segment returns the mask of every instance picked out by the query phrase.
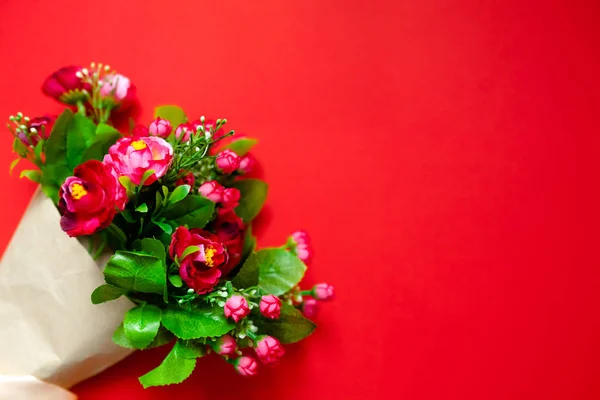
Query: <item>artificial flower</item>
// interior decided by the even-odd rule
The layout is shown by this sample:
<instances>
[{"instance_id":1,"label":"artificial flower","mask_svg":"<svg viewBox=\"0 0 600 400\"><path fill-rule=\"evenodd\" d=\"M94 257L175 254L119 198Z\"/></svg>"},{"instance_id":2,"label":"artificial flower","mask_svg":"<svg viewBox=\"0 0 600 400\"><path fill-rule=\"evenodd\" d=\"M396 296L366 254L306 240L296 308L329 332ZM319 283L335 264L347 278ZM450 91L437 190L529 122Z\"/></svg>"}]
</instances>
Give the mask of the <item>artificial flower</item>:
<instances>
[{"instance_id":1,"label":"artificial flower","mask_svg":"<svg viewBox=\"0 0 600 400\"><path fill-rule=\"evenodd\" d=\"M172 128L171 124L168 120L158 117L150 123L149 128L149 133L154 136L158 136L166 139L172 133Z\"/></svg>"},{"instance_id":2,"label":"artificial flower","mask_svg":"<svg viewBox=\"0 0 600 400\"><path fill-rule=\"evenodd\" d=\"M271 295L266 295L261 297L261 300L259 306L261 314L266 317L272 319L276 319L280 317L281 307L282 302L277 296Z\"/></svg>"},{"instance_id":3,"label":"artificial flower","mask_svg":"<svg viewBox=\"0 0 600 400\"><path fill-rule=\"evenodd\" d=\"M229 174L233 172L238 169L240 162L240 157L234 152L230 150L226 149L219 153L216 158L216 166L225 174Z\"/></svg>"},{"instance_id":4,"label":"artificial flower","mask_svg":"<svg viewBox=\"0 0 600 400\"><path fill-rule=\"evenodd\" d=\"M222 270L225 277L240 263L243 250L244 242L244 228L243 221L234 212L230 211L231 212L219 214L215 220L213 228L216 234L224 245L226 247L229 258L228 262L222 266Z\"/></svg>"},{"instance_id":5,"label":"artificial flower","mask_svg":"<svg viewBox=\"0 0 600 400\"><path fill-rule=\"evenodd\" d=\"M250 309L247 301L245 297L241 295L234 295L228 298L224 306L224 315L228 318L232 318L236 322L246 317L250 313Z\"/></svg>"},{"instance_id":6,"label":"artificial flower","mask_svg":"<svg viewBox=\"0 0 600 400\"><path fill-rule=\"evenodd\" d=\"M279 341L273 337L269 336L263 335L256 340L254 348L256 354L260 361L264 364L271 365L276 364L285 352Z\"/></svg>"}]
</instances>

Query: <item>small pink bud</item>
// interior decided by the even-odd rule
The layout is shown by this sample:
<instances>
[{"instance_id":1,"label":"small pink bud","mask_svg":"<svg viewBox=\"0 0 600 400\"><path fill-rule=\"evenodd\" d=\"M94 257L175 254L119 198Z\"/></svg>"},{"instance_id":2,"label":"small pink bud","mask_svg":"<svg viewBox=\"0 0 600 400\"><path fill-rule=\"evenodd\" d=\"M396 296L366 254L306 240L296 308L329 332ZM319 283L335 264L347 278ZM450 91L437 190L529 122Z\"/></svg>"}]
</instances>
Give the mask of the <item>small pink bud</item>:
<instances>
[{"instance_id":1,"label":"small pink bud","mask_svg":"<svg viewBox=\"0 0 600 400\"><path fill-rule=\"evenodd\" d=\"M221 203L224 208L229 211L233 209L238 206L240 197L240 191L235 188L228 188L224 190Z\"/></svg>"},{"instance_id":2,"label":"small pink bud","mask_svg":"<svg viewBox=\"0 0 600 400\"><path fill-rule=\"evenodd\" d=\"M234 361L234 365L238 373L243 376L252 376L257 373L258 365L257 361L253 358L245 356L242 356Z\"/></svg>"},{"instance_id":3,"label":"small pink bud","mask_svg":"<svg viewBox=\"0 0 600 400\"><path fill-rule=\"evenodd\" d=\"M118 74L111 74L104 77L102 86L100 90L101 96L105 97L110 96L114 97L115 100L120 101L124 100L127 96L131 86L132 86L130 80L126 77L122 75Z\"/></svg>"},{"instance_id":4,"label":"small pink bud","mask_svg":"<svg viewBox=\"0 0 600 400\"><path fill-rule=\"evenodd\" d=\"M224 187L217 182L213 180L214 181L209 181L201 185L199 189L199 193L203 196L216 203L220 203L223 199L224 191Z\"/></svg>"},{"instance_id":5,"label":"small pink bud","mask_svg":"<svg viewBox=\"0 0 600 400\"><path fill-rule=\"evenodd\" d=\"M223 356L231 356L235 354L237 346L235 339L230 335L224 335L215 341L211 346L215 352Z\"/></svg>"},{"instance_id":6,"label":"small pink bud","mask_svg":"<svg viewBox=\"0 0 600 400\"><path fill-rule=\"evenodd\" d=\"M232 318L236 322L246 317L250 312L250 310L247 301L244 296L238 295L232 295L226 302L224 308L224 315L228 318Z\"/></svg>"},{"instance_id":7,"label":"small pink bud","mask_svg":"<svg viewBox=\"0 0 600 400\"><path fill-rule=\"evenodd\" d=\"M259 359L263 364L276 364L285 352L283 348L278 340L270 336L262 336L257 339L254 348L255 352Z\"/></svg>"},{"instance_id":8,"label":"small pink bud","mask_svg":"<svg viewBox=\"0 0 600 400\"><path fill-rule=\"evenodd\" d=\"M275 319L279 318L281 310L281 306L282 302L277 296L271 295L262 296L260 303L260 312L266 317L271 319Z\"/></svg>"},{"instance_id":9,"label":"small pink bud","mask_svg":"<svg viewBox=\"0 0 600 400\"><path fill-rule=\"evenodd\" d=\"M216 162L217 167L225 174L229 174L233 172L238 169L240 161L239 157L236 153L228 149L221 152L217 155Z\"/></svg>"},{"instance_id":10,"label":"small pink bud","mask_svg":"<svg viewBox=\"0 0 600 400\"><path fill-rule=\"evenodd\" d=\"M149 126L149 133L152 135L161 137L166 139L172 131L172 127L169 121L161 118L157 116L156 120L152 121Z\"/></svg>"},{"instance_id":11,"label":"small pink bud","mask_svg":"<svg viewBox=\"0 0 600 400\"><path fill-rule=\"evenodd\" d=\"M306 264L309 265L314 255L314 251L312 246L311 241L308 235L305 231L297 231L290 236L296 245L297 246L291 250Z\"/></svg>"},{"instance_id":12,"label":"small pink bud","mask_svg":"<svg viewBox=\"0 0 600 400\"><path fill-rule=\"evenodd\" d=\"M196 132L195 131L193 126L189 123L183 123L178 126L175 132L175 135L176 139L184 143L190 141L191 135Z\"/></svg>"},{"instance_id":13,"label":"small pink bud","mask_svg":"<svg viewBox=\"0 0 600 400\"><path fill-rule=\"evenodd\" d=\"M312 290L313 296L316 300L321 300L321 301L333 299L334 295L334 288L332 285L325 283L320 283L316 285L315 285Z\"/></svg>"},{"instance_id":14,"label":"small pink bud","mask_svg":"<svg viewBox=\"0 0 600 400\"><path fill-rule=\"evenodd\" d=\"M304 301L303 306L303 312L304 316L308 318L312 318L315 317L318 311L319 306L318 305L318 301L313 298L308 298Z\"/></svg>"},{"instance_id":15,"label":"small pink bud","mask_svg":"<svg viewBox=\"0 0 600 400\"><path fill-rule=\"evenodd\" d=\"M184 176L176 181L175 185L178 186L185 185L189 185L192 189L194 186L195 180L194 173L190 172Z\"/></svg>"},{"instance_id":16,"label":"small pink bud","mask_svg":"<svg viewBox=\"0 0 600 400\"><path fill-rule=\"evenodd\" d=\"M240 159L239 165L238 172L245 174L251 173L254 168L255 168L256 162L255 158L251 155L247 154Z\"/></svg>"}]
</instances>

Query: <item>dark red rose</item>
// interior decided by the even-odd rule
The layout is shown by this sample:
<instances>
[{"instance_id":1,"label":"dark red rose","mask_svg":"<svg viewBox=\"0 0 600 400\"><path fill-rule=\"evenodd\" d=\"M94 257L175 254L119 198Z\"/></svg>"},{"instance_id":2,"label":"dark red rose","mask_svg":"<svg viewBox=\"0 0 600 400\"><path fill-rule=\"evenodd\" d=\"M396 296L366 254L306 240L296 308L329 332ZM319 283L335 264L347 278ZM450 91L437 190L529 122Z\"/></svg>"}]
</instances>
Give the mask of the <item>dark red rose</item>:
<instances>
[{"instance_id":1,"label":"dark red rose","mask_svg":"<svg viewBox=\"0 0 600 400\"><path fill-rule=\"evenodd\" d=\"M61 224L62 229L71 237L92 234L110 225L118 210L123 210L127 201L126 191L119 181L112 167L97 160L90 160L75 168L74 175L66 179L59 192L59 207L62 213Z\"/></svg>"},{"instance_id":2,"label":"dark red rose","mask_svg":"<svg viewBox=\"0 0 600 400\"><path fill-rule=\"evenodd\" d=\"M84 89L90 90L89 84L84 83L81 78L77 77L77 73L83 69L78 66L68 66L60 69L49 76L44 82L42 86L42 91L47 95L59 101L74 105L77 101L87 97L80 92Z\"/></svg>"},{"instance_id":3,"label":"dark red rose","mask_svg":"<svg viewBox=\"0 0 600 400\"><path fill-rule=\"evenodd\" d=\"M187 185L188 185L192 188L194 187L195 179L194 174L191 172L176 181L176 186Z\"/></svg>"},{"instance_id":4,"label":"dark red rose","mask_svg":"<svg viewBox=\"0 0 600 400\"><path fill-rule=\"evenodd\" d=\"M189 230L184 227L178 227L173 235L169 249L169 253L172 258L178 257L180 265L180 276L187 286L195 290L197 293L202 294L210 292L218 282L222 274L220 267L227 263L228 255L223 245L217 236L200 229L193 229ZM190 254L181 259L182 255L189 246L197 246L201 250Z\"/></svg>"},{"instance_id":5,"label":"dark red rose","mask_svg":"<svg viewBox=\"0 0 600 400\"><path fill-rule=\"evenodd\" d=\"M214 229L217 236L225 246L229 257L228 261L221 269L224 275L229 274L240 262L243 250L244 242L244 226L242 220L232 211L218 216L214 223Z\"/></svg>"}]
</instances>

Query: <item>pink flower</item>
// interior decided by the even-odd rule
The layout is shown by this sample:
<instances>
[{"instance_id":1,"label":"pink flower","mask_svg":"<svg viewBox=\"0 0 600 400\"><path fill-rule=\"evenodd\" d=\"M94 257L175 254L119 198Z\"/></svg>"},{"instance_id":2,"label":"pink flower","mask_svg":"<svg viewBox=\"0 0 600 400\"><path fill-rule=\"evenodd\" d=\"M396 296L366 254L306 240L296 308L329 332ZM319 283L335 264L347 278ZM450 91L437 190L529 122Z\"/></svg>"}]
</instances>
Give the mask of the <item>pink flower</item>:
<instances>
[{"instance_id":1,"label":"pink flower","mask_svg":"<svg viewBox=\"0 0 600 400\"><path fill-rule=\"evenodd\" d=\"M232 295L226 302L224 308L224 315L228 318L230 317L236 322L246 317L250 312L250 310L247 301L244 296L238 295Z\"/></svg>"},{"instance_id":2,"label":"pink flower","mask_svg":"<svg viewBox=\"0 0 600 400\"><path fill-rule=\"evenodd\" d=\"M259 307L260 307L260 312L266 317L271 319L275 319L279 318L281 310L281 306L282 302L278 297L271 294L272 295L268 295L262 296Z\"/></svg>"},{"instance_id":3,"label":"pink flower","mask_svg":"<svg viewBox=\"0 0 600 400\"><path fill-rule=\"evenodd\" d=\"M180 276L187 286L195 290L198 294L202 294L210 292L218 282L222 274L219 267L227 262L227 254L220 240L214 235L200 229L188 229L180 225L172 236L171 243L169 247L169 254L172 259L178 258L180 265ZM201 250L187 255L182 259L183 254L189 246L196 246Z\"/></svg>"},{"instance_id":4,"label":"pink flower","mask_svg":"<svg viewBox=\"0 0 600 400\"><path fill-rule=\"evenodd\" d=\"M58 101L65 102L69 104L73 104L78 100L83 100L86 96L80 92L84 89L91 90L90 86L86 84L76 75L82 68L78 66L68 66L60 69L48 77L44 82L42 86L42 92Z\"/></svg>"},{"instance_id":5,"label":"pink flower","mask_svg":"<svg viewBox=\"0 0 600 400\"><path fill-rule=\"evenodd\" d=\"M172 127L169 121L161 118L157 116L156 120L152 121L149 126L149 133L154 136L158 136L165 139L169 136L172 131Z\"/></svg>"},{"instance_id":6,"label":"pink flower","mask_svg":"<svg viewBox=\"0 0 600 400\"><path fill-rule=\"evenodd\" d=\"M187 185L188 185L192 188L193 188L195 181L194 173L190 172L184 176L176 181L176 186Z\"/></svg>"},{"instance_id":7,"label":"pink flower","mask_svg":"<svg viewBox=\"0 0 600 400\"><path fill-rule=\"evenodd\" d=\"M242 356L234 361L234 365L238 373L243 376L252 376L257 373L258 365L257 361L253 358L245 356Z\"/></svg>"},{"instance_id":8,"label":"pink flower","mask_svg":"<svg viewBox=\"0 0 600 400\"><path fill-rule=\"evenodd\" d=\"M283 348L278 340L270 336L262 336L258 338L255 344L255 352L259 359L263 364L276 364L285 352Z\"/></svg>"},{"instance_id":9,"label":"pink flower","mask_svg":"<svg viewBox=\"0 0 600 400\"><path fill-rule=\"evenodd\" d=\"M191 137L191 135L195 133L196 131L194 127L191 123L183 123L178 126L175 132L175 135L176 139L184 143L190 141Z\"/></svg>"},{"instance_id":10,"label":"pink flower","mask_svg":"<svg viewBox=\"0 0 600 400\"><path fill-rule=\"evenodd\" d=\"M100 91L101 96L106 97L112 96L118 103L121 102L127 98L129 93L130 87L132 86L130 80L126 77L120 74L108 74L102 81L102 85Z\"/></svg>"},{"instance_id":11,"label":"pink flower","mask_svg":"<svg viewBox=\"0 0 600 400\"><path fill-rule=\"evenodd\" d=\"M316 285L315 285L312 290L313 296L316 300L329 300L333 299L334 295L334 288L332 285L325 283L320 283Z\"/></svg>"},{"instance_id":12,"label":"pink flower","mask_svg":"<svg viewBox=\"0 0 600 400\"><path fill-rule=\"evenodd\" d=\"M235 354L237 347L236 340L230 335L224 335L216 340L211 346L215 352L223 356L231 356Z\"/></svg>"},{"instance_id":13,"label":"pink flower","mask_svg":"<svg viewBox=\"0 0 600 400\"><path fill-rule=\"evenodd\" d=\"M233 172L238 169L240 161L240 157L234 152L230 150L226 149L218 154L216 158L216 164L219 169L225 174L229 174Z\"/></svg>"},{"instance_id":14,"label":"pink flower","mask_svg":"<svg viewBox=\"0 0 600 400\"><path fill-rule=\"evenodd\" d=\"M60 223L63 230L71 237L86 235L90 235L110 225L118 209L123 210L127 201L126 190L114 175L113 166L94 160L90 160L76 167L73 176L67 178L61 187L59 193L59 206L62 216Z\"/></svg>"},{"instance_id":15,"label":"pink flower","mask_svg":"<svg viewBox=\"0 0 600 400\"><path fill-rule=\"evenodd\" d=\"M203 196L216 203L223 201L224 187L217 182L213 180L214 181L209 181L201 185L199 189L199 193Z\"/></svg>"},{"instance_id":16,"label":"pink flower","mask_svg":"<svg viewBox=\"0 0 600 400\"><path fill-rule=\"evenodd\" d=\"M311 241L308 235L305 231L297 231L291 235L291 237L296 246L291 250L307 265L309 265L312 259L314 252L313 247L312 249Z\"/></svg>"},{"instance_id":17,"label":"pink flower","mask_svg":"<svg viewBox=\"0 0 600 400\"><path fill-rule=\"evenodd\" d=\"M248 154L240 158L238 172L239 172L243 174L247 174L251 172L255 168L256 162L255 158Z\"/></svg>"},{"instance_id":18,"label":"pink flower","mask_svg":"<svg viewBox=\"0 0 600 400\"><path fill-rule=\"evenodd\" d=\"M150 185L166 174L173 160L173 147L162 138L154 137L143 137L138 139L130 138L123 138L117 141L117 143L110 147L109 152L104 158L104 162L112 164L120 175L128 176L134 184L139 185L145 172L151 170L155 171L144 183L145 186Z\"/></svg>"},{"instance_id":19,"label":"pink flower","mask_svg":"<svg viewBox=\"0 0 600 400\"><path fill-rule=\"evenodd\" d=\"M317 300L316 300L312 298L308 298L304 300L304 301L302 310L305 317L310 318L311 318L315 317L318 311L319 306Z\"/></svg>"},{"instance_id":20,"label":"pink flower","mask_svg":"<svg viewBox=\"0 0 600 400\"><path fill-rule=\"evenodd\" d=\"M232 210L239 205L239 200L241 195L239 190L235 188L228 188L224 190L222 198L221 203L223 207L220 212L224 213Z\"/></svg>"},{"instance_id":21,"label":"pink flower","mask_svg":"<svg viewBox=\"0 0 600 400\"><path fill-rule=\"evenodd\" d=\"M136 124L132 131L132 136L135 138L147 137L149 134L149 130L147 126L140 124Z\"/></svg>"}]
</instances>

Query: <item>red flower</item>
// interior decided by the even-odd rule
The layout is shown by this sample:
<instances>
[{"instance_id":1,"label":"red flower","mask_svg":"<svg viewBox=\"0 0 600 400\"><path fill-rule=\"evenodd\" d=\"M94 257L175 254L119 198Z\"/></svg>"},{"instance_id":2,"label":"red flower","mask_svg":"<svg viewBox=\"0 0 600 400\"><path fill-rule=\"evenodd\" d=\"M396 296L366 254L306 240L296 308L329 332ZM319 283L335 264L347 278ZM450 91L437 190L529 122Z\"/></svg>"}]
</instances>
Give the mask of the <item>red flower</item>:
<instances>
[{"instance_id":1,"label":"red flower","mask_svg":"<svg viewBox=\"0 0 600 400\"><path fill-rule=\"evenodd\" d=\"M26 146L30 146L35 147L39 143L40 139L48 139L57 116L51 116L47 115L42 117L38 117L31 119L27 125L27 131L19 130L18 129L17 136Z\"/></svg>"},{"instance_id":2,"label":"red flower","mask_svg":"<svg viewBox=\"0 0 600 400\"><path fill-rule=\"evenodd\" d=\"M214 180L203 183L199 188L199 194L216 203L223 201L224 187Z\"/></svg>"},{"instance_id":3,"label":"red flower","mask_svg":"<svg viewBox=\"0 0 600 400\"><path fill-rule=\"evenodd\" d=\"M118 210L123 210L127 201L126 191L117 179L111 166L95 160L90 160L76 167L73 176L66 179L59 192L59 207L62 213L61 224L62 229L70 236L90 235L110 225Z\"/></svg>"},{"instance_id":4,"label":"red flower","mask_svg":"<svg viewBox=\"0 0 600 400\"><path fill-rule=\"evenodd\" d=\"M223 193L221 204L223 208L219 211L222 213L228 212L234 209L239 205L239 201L241 196L241 194L239 190L235 188L226 188Z\"/></svg>"},{"instance_id":5,"label":"red flower","mask_svg":"<svg viewBox=\"0 0 600 400\"><path fill-rule=\"evenodd\" d=\"M240 320L246 317L250 313L250 309L247 301L245 297L241 295L234 295L228 298L224 306L224 315L228 318L232 318L236 323Z\"/></svg>"},{"instance_id":6,"label":"red flower","mask_svg":"<svg viewBox=\"0 0 600 400\"><path fill-rule=\"evenodd\" d=\"M252 376L256 374L258 369L258 365L257 361L253 358L246 356L242 356L234 361L233 364L240 375L245 376Z\"/></svg>"},{"instance_id":7,"label":"red flower","mask_svg":"<svg viewBox=\"0 0 600 400\"><path fill-rule=\"evenodd\" d=\"M178 257L180 264L180 276L187 286L195 290L199 294L209 293L218 282L221 275L220 266L226 263L228 257L223 245L215 235L200 229L193 229L189 230L184 227L179 227L172 236L172 240L169 248L169 253L172 258ZM182 255L189 246L196 246L201 250L190 254L181 259Z\"/></svg>"},{"instance_id":8,"label":"red flower","mask_svg":"<svg viewBox=\"0 0 600 400\"><path fill-rule=\"evenodd\" d=\"M194 187L195 179L194 175L191 171L189 173L176 181L176 186L187 185L188 185L192 188Z\"/></svg>"},{"instance_id":9,"label":"red flower","mask_svg":"<svg viewBox=\"0 0 600 400\"><path fill-rule=\"evenodd\" d=\"M240 157L236 153L232 151L227 149L217 154L216 161L216 166L225 174L230 174L236 170L237 170L240 164Z\"/></svg>"},{"instance_id":10,"label":"red flower","mask_svg":"<svg viewBox=\"0 0 600 400\"><path fill-rule=\"evenodd\" d=\"M229 258L228 262L221 267L224 275L229 274L240 262L243 250L244 240L244 226L242 221L232 210L230 212L218 215L218 216L214 223L214 231L221 241L226 247Z\"/></svg>"},{"instance_id":11,"label":"red flower","mask_svg":"<svg viewBox=\"0 0 600 400\"><path fill-rule=\"evenodd\" d=\"M261 300L259 305L260 311L265 317L272 319L276 319L280 317L281 307L282 302L278 297L271 294L272 295L268 295L262 296Z\"/></svg>"},{"instance_id":12,"label":"red flower","mask_svg":"<svg viewBox=\"0 0 600 400\"><path fill-rule=\"evenodd\" d=\"M263 364L276 364L285 352L279 341L273 337L269 336L261 336L256 342L254 348L255 352L259 359Z\"/></svg>"},{"instance_id":13,"label":"red flower","mask_svg":"<svg viewBox=\"0 0 600 400\"><path fill-rule=\"evenodd\" d=\"M60 69L48 77L44 82L42 86L42 91L47 95L59 101L74 105L79 100L83 99L87 96L81 93L82 89L90 90L90 86L84 83L81 78L77 77L76 75L82 68L78 66L68 66Z\"/></svg>"}]
</instances>

